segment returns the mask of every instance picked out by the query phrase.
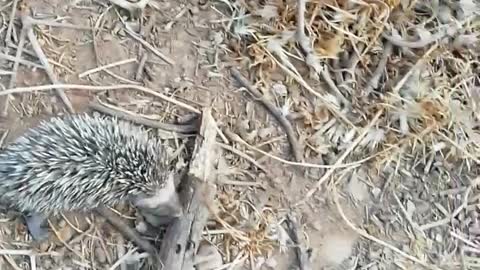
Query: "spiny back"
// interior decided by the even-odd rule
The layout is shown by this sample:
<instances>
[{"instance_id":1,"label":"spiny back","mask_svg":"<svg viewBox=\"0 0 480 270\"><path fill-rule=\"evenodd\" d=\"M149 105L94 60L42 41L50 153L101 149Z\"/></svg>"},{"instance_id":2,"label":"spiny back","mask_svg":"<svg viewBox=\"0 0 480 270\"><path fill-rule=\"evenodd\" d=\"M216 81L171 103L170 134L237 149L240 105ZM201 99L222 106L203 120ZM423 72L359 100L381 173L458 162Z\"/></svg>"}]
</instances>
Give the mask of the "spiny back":
<instances>
[{"instance_id":1,"label":"spiny back","mask_svg":"<svg viewBox=\"0 0 480 270\"><path fill-rule=\"evenodd\" d=\"M57 213L63 210L89 210L102 204L113 205L131 196L153 193L164 185L166 174L166 160L165 153L159 141L149 137L147 131L130 123L111 117L92 116L87 114L80 114L53 118L31 129L4 149L0 150L0 201L6 201L13 207L24 212L31 211Z\"/></svg>"}]
</instances>

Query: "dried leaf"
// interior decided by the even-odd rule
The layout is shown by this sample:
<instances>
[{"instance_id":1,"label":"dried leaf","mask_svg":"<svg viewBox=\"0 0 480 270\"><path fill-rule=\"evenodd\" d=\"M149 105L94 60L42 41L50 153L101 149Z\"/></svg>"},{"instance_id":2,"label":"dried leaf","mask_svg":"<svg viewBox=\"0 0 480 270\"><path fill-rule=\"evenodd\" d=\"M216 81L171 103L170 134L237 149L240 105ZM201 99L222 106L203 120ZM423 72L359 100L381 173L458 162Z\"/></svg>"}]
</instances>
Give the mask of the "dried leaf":
<instances>
[{"instance_id":1,"label":"dried leaf","mask_svg":"<svg viewBox=\"0 0 480 270\"><path fill-rule=\"evenodd\" d=\"M278 16L279 16L279 14L277 6L273 5L269 5L267 4L257 12L257 15L261 16L263 19L268 20L269 20Z\"/></svg>"},{"instance_id":2,"label":"dried leaf","mask_svg":"<svg viewBox=\"0 0 480 270\"><path fill-rule=\"evenodd\" d=\"M271 90L278 96L282 97L286 97L288 95L288 91L286 86L282 83L281 82L273 84L273 85Z\"/></svg>"},{"instance_id":3,"label":"dried leaf","mask_svg":"<svg viewBox=\"0 0 480 270\"><path fill-rule=\"evenodd\" d=\"M342 46L344 40L343 35L337 34L332 37L327 39L323 38L319 38L315 47L315 52L324 57L331 58L336 58L339 53L343 51Z\"/></svg>"},{"instance_id":4,"label":"dried leaf","mask_svg":"<svg viewBox=\"0 0 480 270\"><path fill-rule=\"evenodd\" d=\"M479 5L477 1L473 0L459 0L458 5L460 10L462 10L465 17L469 17L473 15L475 13L479 11Z\"/></svg>"}]
</instances>

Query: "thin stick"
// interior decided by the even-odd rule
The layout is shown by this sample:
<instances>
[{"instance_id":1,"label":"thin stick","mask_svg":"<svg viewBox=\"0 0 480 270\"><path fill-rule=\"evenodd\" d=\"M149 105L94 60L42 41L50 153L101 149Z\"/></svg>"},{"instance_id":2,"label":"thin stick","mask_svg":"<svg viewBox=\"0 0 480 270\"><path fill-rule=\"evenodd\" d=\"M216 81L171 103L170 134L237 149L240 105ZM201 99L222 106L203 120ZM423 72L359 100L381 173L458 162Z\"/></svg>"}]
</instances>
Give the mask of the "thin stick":
<instances>
[{"instance_id":1,"label":"thin stick","mask_svg":"<svg viewBox=\"0 0 480 270\"><path fill-rule=\"evenodd\" d=\"M322 70L321 75L322 79L326 82L329 87L337 96L342 101L343 105L348 106L350 105L350 103L346 97L344 96L331 78L329 73L327 69L323 69L325 70Z\"/></svg>"},{"instance_id":2,"label":"thin stick","mask_svg":"<svg viewBox=\"0 0 480 270\"><path fill-rule=\"evenodd\" d=\"M131 13L135 12L137 10L143 10L147 5L150 0L140 0L136 2L135 3L123 0L108 0L112 3L118 6L127 10Z\"/></svg>"},{"instance_id":3,"label":"thin stick","mask_svg":"<svg viewBox=\"0 0 480 270\"><path fill-rule=\"evenodd\" d=\"M429 38L421 39L417 41L406 41L402 39L382 33L382 36L394 45L400 47L416 49L417 48L422 48L434 42L439 41L448 35L454 34L454 33L458 32L461 28L456 25L451 25L440 30L436 33L431 35Z\"/></svg>"},{"instance_id":4,"label":"thin stick","mask_svg":"<svg viewBox=\"0 0 480 270\"><path fill-rule=\"evenodd\" d=\"M428 269L439 270L443 270L435 266L430 265L413 256L408 254L393 246L377 238L358 228L347 218L340 205L336 188L334 188L333 195L334 200L337 210L344 221L347 225L349 227L354 231L363 237L378 244L391 250L403 257L409 260L419 264L423 266Z\"/></svg>"},{"instance_id":5,"label":"thin stick","mask_svg":"<svg viewBox=\"0 0 480 270\"><path fill-rule=\"evenodd\" d=\"M393 49L392 43L391 43L387 41L384 45L384 51L382 57L379 62L377 67L374 72L370 80L367 84L365 91L366 94L368 94L378 87L378 84L381 77L384 71L389 58L392 53Z\"/></svg>"},{"instance_id":6,"label":"thin stick","mask_svg":"<svg viewBox=\"0 0 480 270\"><path fill-rule=\"evenodd\" d=\"M299 75L288 67L283 64L276 58L265 48L264 49L265 51L275 62L286 74L294 79L310 93L318 98L323 102L324 102L330 112L336 116L342 119L347 125L354 127L354 125L344 114L340 112L336 105L331 101L315 90Z\"/></svg>"},{"instance_id":7,"label":"thin stick","mask_svg":"<svg viewBox=\"0 0 480 270\"><path fill-rule=\"evenodd\" d=\"M88 70L78 75L79 78L82 78L88 75L93 74L100 71L109 69L110 68L126 64L133 62L135 62L138 60L135 58L132 58L128 59L122 60L115 62L102 66Z\"/></svg>"},{"instance_id":8,"label":"thin stick","mask_svg":"<svg viewBox=\"0 0 480 270\"><path fill-rule=\"evenodd\" d=\"M373 155L354 162L341 164L337 165L322 165L310 163L301 162L297 162L286 160L266 152L254 146L252 146L246 142L236 134L226 129L225 133L231 140L239 143L251 149L271 158L287 165L297 166L309 168L321 168L326 169L337 168L335 169L341 168L345 168L358 166L363 163L373 158L386 152L392 148L392 146L380 152Z\"/></svg>"},{"instance_id":9,"label":"thin stick","mask_svg":"<svg viewBox=\"0 0 480 270\"><path fill-rule=\"evenodd\" d=\"M13 0L12 10L10 15L9 22L6 35L5 42L7 44L12 42L11 37L12 37L13 25L15 20L15 16L17 9L18 1L20 0Z\"/></svg>"},{"instance_id":10,"label":"thin stick","mask_svg":"<svg viewBox=\"0 0 480 270\"><path fill-rule=\"evenodd\" d=\"M447 141L453 146L463 153L465 156L473 160L475 163L480 164L480 160L474 156L475 155L469 152L457 143L441 132L440 131L436 131L436 133L442 137Z\"/></svg>"},{"instance_id":11,"label":"thin stick","mask_svg":"<svg viewBox=\"0 0 480 270\"><path fill-rule=\"evenodd\" d=\"M125 249L124 241L124 237L121 234L116 237L116 239L117 253L117 257L119 260L126 254ZM127 266L125 263L121 263L120 266L120 270L127 270Z\"/></svg>"},{"instance_id":12,"label":"thin stick","mask_svg":"<svg viewBox=\"0 0 480 270\"><path fill-rule=\"evenodd\" d=\"M413 73L422 64L424 59L430 55L438 46L438 44L434 44L432 47L419 58L412 68L409 69L409 70L402 78L392 89L392 95L394 94L398 94L398 91L402 88Z\"/></svg>"},{"instance_id":13,"label":"thin stick","mask_svg":"<svg viewBox=\"0 0 480 270\"><path fill-rule=\"evenodd\" d=\"M398 197L395 192L393 192L393 196L398 205L399 206L402 213L405 217L407 221L410 225L415 234L415 235L420 236L424 238L426 238L425 233L420 229L418 224L414 222L410 215L409 215L407 211Z\"/></svg>"},{"instance_id":14,"label":"thin stick","mask_svg":"<svg viewBox=\"0 0 480 270\"><path fill-rule=\"evenodd\" d=\"M198 131L198 127L195 125L179 125L164 123L147 119L133 114L129 112L123 111L116 109L112 106L108 106L97 102L91 102L89 105L90 108L97 111L123 119L129 121L142 125L158 129L161 129L173 132L184 133L188 133L186 134L192 133Z\"/></svg>"},{"instance_id":15,"label":"thin stick","mask_svg":"<svg viewBox=\"0 0 480 270\"><path fill-rule=\"evenodd\" d=\"M157 253L155 247L153 246L147 241L141 238L141 237L136 231L132 229L121 220L114 212L109 209L105 207L100 207L96 210L100 215L107 219L108 222L112 225L126 237L132 241L138 246L142 249L147 252L155 258Z\"/></svg>"},{"instance_id":16,"label":"thin stick","mask_svg":"<svg viewBox=\"0 0 480 270\"><path fill-rule=\"evenodd\" d=\"M239 71L232 67L231 72L233 77L254 96L256 100L263 104L277 120L286 132L292 151L296 161L300 163L303 159L303 156L301 152L301 147L297 139L293 128L290 123L273 104L269 101L256 89L241 75Z\"/></svg>"},{"instance_id":17,"label":"thin stick","mask_svg":"<svg viewBox=\"0 0 480 270\"><path fill-rule=\"evenodd\" d=\"M51 90L56 88L69 89L83 90L92 91L102 91L117 90L134 89L155 96L192 112L199 114L202 113L197 109L184 103L176 100L165 95L154 91L148 88L142 86L136 85L123 84L106 86L95 86L75 84L52 84L50 85L46 85L26 87L19 87L11 89L8 89L4 91L0 91L0 96L17 93L26 93L36 91L46 91Z\"/></svg>"},{"instance_id":18,"label":"thin stick","mask_svg":"<svg viewBox=\"0 0 480 270\"><path fill-rule=\"evenodd\" d=\"M127 34L128 34L134 39L150 50L156 55L166 62L171 65L174 65L175 63L173 60L163 54L151 45L148 42L137 36L138 35L126 27L124 27L125 30Z\"/></svg>"},{"instance_id":19,"label":"thin stick","mask_svg":"<svg viewBox=\"0 0 480 270\"><path fill-rule=\"evenodd\" d=\"M148 58L148 53L146 52L145 51L141 59L137 68L137 73L136 71L135 79L139 81L142 78L144 70L145 65Z\"/></svg>"},{"instance_id":20,"label":"thin stick","mask_svg":"<svg viewBox=\"0 0 480 270\"><path fill-rule=\"evenodd\" d=\"M370 129L370 128L374 126L383 112L383 109L380 109L374 117L370 122L363 130L359 136L355 139L345 151L337 160L334 165L334 167L330 168L317 182L314 187L309 190L304 199L300 200L300 201L294 205L297 206L306 202L321 186L333 173L339 164L340 165L346 158L362 140Z\"/></svg>"},{"instance_id":21,"label":"thin stick","mask_svg":"<svg viewBox=\"0 0 480 270\"><path fill-rule=\"evenodd\" d=\"M306 36L305 31L305 22L304 15L306 7L306 0L297 0L297 19L296 24L297 22L296 35L296 39L298 43L300 48L303 52L305 56L305 61L308 66L313 70L315 74L320 74L323 69L318 58L316 56L313 50L310 45L310 39Z\"/></svg>"},{"instance_id":22,"label":"thin stick","mask_svg":"<svg viewBox=\"0 0 480 270\"><path fill-rule=\"evenodd\" d=\"M296 39L298 43L300 48L303 52L305 56L305 62L317 75L320 74L322 78L327 84L329 87L337 96L341 100L344 105L349 105L350 103L341 92L332 80L327 70L321 66L320 61L316 55L314 51L310 45L310 39L306 36L305 31L305 18L306 0L297 0L297 20Z\"/></svg>"},{"instance_id":23,"label":"thin stick","mask_svg":"<svg viewBox=\"0 0 480 270\"><path fill-rule=\"evenodd\" d=\"M131 255L135 252L136 252L137 248L133 248L133 249L128 250L128 252L120 256L118 260L108 269L111 270L115 270L115 269L123 264L124 264L125 261L130 258Z\"/></svg>"},{"instance_id":24,"label":"thin stick","mask_svg":"<svg viewBox=\"0 0 480 270\"><path fill-rule=\"evenodd\" d=\"M250 162L254 165L256 166L263 171L269 176L271 175L267 168L266 168L260 164L253 158L248 155L229 145L218 142L216 144L229 151L241 157Z\"/></svg>"},{"instance_id":25,"label":"thin stick","mask_svg":"<svg viewBox=\"0 0 480 270\"><path fill-rule=\"evenodd\" d=\"M22 22L27 31L27 35L30 41L32 48L37 55L38 58L44 67L47 74L49 78L53 84L60 84L54 73L49 63L48 59L44 53L41 47L33 30L32 20L30 16L26 15L22 15ZM70 101L62 89L56 88L57 95L58 95L66 107L70 114L75 112L75 111Z\"/></svg>"},{"instance_id":26,"label":"thin stick","mask_svg":"<svg viewBox=\"0 0 480 270\"><path fill-rule=\"evenodd\" d=\"M303 248L301 243L300 236L300 232L298 223L296 218L290 213L287 216L287 222L290 233L290 237L294 243L295 245L295 251L300 270L311 270L312 268L311 263L309 259L309 257L304 247Z\"/></svg>"},{"instance_id":27,"label":"thin stick","mask_svg":"<svg viewBox=\"0 0 480 270\"><path fill-rule=\"evenodd\" d=\"M31 255L38 256L61 256L63 255L59 253L54 251L42 253L37 253L32 250L16 250L4 249L0 249L0 255L9 255L16 256L14 255L23 256L33 256Z\"/></svg>"},{"instance_id":28,"label":"thin stick","mask_svg":"<svg viewBox=\"0 0 480 270\"><path fill-rule=\"evenodd\" d=\"M33 18L29 18L31 19L31 23L37 25L44 25L52 27L56 27L72 29L81 30L90 30L90 27L86 27L78 25L76 25L68 23L61 23L49 20L50 21L42 20L38 20Z\"/></svg>"},{"instance_id":29,"label":"thin stick","mask_svg":"<svg viewBox=\"0 0 480 270\"><path fill-rule=\"evenodd\" d=\"M0 52L0 59L4 59L8 61L15 62L19 62L19 63L27 66L31 66L40 69L44 69L44 67L43 66L27 60L23 59L17 59L16 57L6 54ZM18 51L18 48L17 49Z\"/></svg>"},{"instance_id":30,"label":"thin stick","mask_svg":"<svg viewBox=\"0 0 480 270\"><path fill-rule=\"evenodd\" d=\"M9 88L11 88L15 87L16 83L18 67L19 67L19 59L21 59L22 51L25 43L27 32L27 30L25 26L23 26L21 31L20 38L17 49L14 64L12 69L12 73L9 84ZM1 116L4 117L7 115L9 106L10 95L7 95L2 101L2 108Z\"/></svg>"},{"instance_id":31,"label":"thin stick","mask_svg":"<svg viewBox=\"0 0 480 270\"><path fill-rule=\"evenodd\" d=\"M92 42L95 58L95 62L96 60L97 67L102 65L100 58L98 56L98 51L96 37L97 35L95 30L98 29L100 24L103 17L104 16L100 16L94 26L93 24L91 28L92 32ZM118 75L114 73L107 69L102 70L102 71L115 78L126 83L131 84L137 84L137 82L129 80Z\"/></svg>"}]
</instances>

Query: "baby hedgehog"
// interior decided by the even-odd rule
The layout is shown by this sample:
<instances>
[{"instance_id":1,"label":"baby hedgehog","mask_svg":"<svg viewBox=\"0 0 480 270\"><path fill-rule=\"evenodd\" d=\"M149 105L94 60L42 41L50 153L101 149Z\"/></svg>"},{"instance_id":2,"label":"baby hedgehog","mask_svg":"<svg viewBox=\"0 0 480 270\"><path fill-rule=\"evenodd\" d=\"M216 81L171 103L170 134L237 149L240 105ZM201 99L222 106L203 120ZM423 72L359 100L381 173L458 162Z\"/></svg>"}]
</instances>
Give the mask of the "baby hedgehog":
<instances>
[{"instance_id":1,"label":"baby hedgehog","mask_svg":"<svg viewBox=\"0 0 480 270\"><path fill-rule=\"evenodd\" d=\"M102 206L113 206L121 202L131 202L139 208L153 209L170 205L178 216L181 212L181 205L174 185L173 174L167 170L167 158L160 141L149 136L145 129L125 121L120 121L113 117L104 117L85 114L78 114L62 117L55 117L43 122L30 130L0 151L0 203L20 211L24 216L28 229L34 240L44 240L49 234L43 226L49 214L57 214L63 211L89 211Z\"/></svg>"}]
</instances>

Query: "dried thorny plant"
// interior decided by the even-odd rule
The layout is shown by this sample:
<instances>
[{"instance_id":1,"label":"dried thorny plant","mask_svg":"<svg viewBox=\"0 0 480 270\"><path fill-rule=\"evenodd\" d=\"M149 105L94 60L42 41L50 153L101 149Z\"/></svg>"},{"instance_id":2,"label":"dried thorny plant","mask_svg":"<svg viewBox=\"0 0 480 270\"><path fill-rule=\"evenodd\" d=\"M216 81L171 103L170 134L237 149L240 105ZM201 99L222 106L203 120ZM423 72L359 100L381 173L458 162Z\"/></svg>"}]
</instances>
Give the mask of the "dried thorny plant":
<instances>
[{"instance_id":1,"label":"dried thorny plant","mask_svg":"<svg viewBox=\"0 0 480 270\"><path fill-rule=\"evenodd\" d=\"M480 100L479 62L480 42L479 4L470 0L448 1L346 1L338 0L306 2L303 22L305 34L317 62L312 64L305 52L298 34L299 16L298 9L304 1L271 1L260 2L256 1L220 1L219 5L224 7L225 22L222 26L230 36L230 56L241 63L254 80L254 84L266 95L275 96L278 73L285 76L286 95L282 98L292 101L282 111L284 115L300 115L303 121L297 121L297 131L307 145L306 160L318 160L318 156L322 157L325 164L334 164L342 152L352 144L378 111L383 111L382 115L344 161L345 163L368 159L365 163L376 170L368 170L386 179L401 172L420 174L411 186L426 186L423 197L433 196L436 192L469 184L464 182L452 181L452 177L441 177L426 183L421 183L430 173L468 175L478 173L480 130L478 109ZM429 224L441 218L434 209L416 222ZM402 185L402 181L393 181L383 193L390 193ZM430 246L417 239L411 244L422 252ZM442 237L458 242L447 229ZM441 201L447 209L451 209L452 200ZM467 240L476 236L462 228ZM471 192L478 195L478 189L473 188ZM309 91L296 92L299 87ZM429 241L435 236L426 234ZM324 74L318 74L318 66ZM333 87L328 81L329 77L333 82ZM469 249L478 248L470 244Z\"/></svg>"},{"instance_id":2,"label":"dried thorny plant","mask_svg":"<svg viewBox=\"0 0 480 270\"><path fill-rule=\"evenodd\" d=\"M217 194L217 204L218 210L216 214L215 222L211 223L206 233L210 236L209 240L217 244L224 253L226 261L231 261L236 258L245 256L251 260L259 256L268 256L273 250L273 249L281 244L283 240L278 221L276 219L276 212L271 208L264 206L259 209L249 200L244 192L230 190Z\"/></svg>"},{"instance_id":3,"label":"dried thorny plant","mask_svg":"<svg viewBox=\"0 0 480 270\"><path fill-rule=\"evenodd\" d=\"M475 113L477 84L476 77L478 54L473 46L467 46L470 41L478 43L475 34L480 26L470 18L460 21L452 17L448 25L441 22L436 12L424 4L400 5L400 1L379 2L319 1L309 1L307 7L305 17L307 31L316 54L321 62L328 66L330 58L348 63L356 55L361 59L358 68L340 65L340 70L330 69L333 74L340 72L336 85L351 84L351 87L341 87L343 95L352 100L353 108L347 108L341 111L355 126L347 125L331 114L321 117L311 130L304 130L311 135L323 135L335 149L351 141L358 133L357 124L365 123L378 107L383 107L386 112L380 124L372 129L356 150L361 156L390 148L407 150L413 156L419 151L436 151L452 162L464 160L469 163L476 162L478 132L475 132L477 117ZM231 47L237 56L246 55L248 60L243 59L247 68L251 69L264 92L272 91L273 82L267 78L277 71L279 62L295 74L300 74L300 66L297 62L303 58L294 41L296 6L293 0L288 6L279 1L269 1L262 5L252 2L229 2L238 20L232 20L231 36L239 44ZM395 46L394 54L390 57L382 71L386 71L379 88L370 93L362 92L381 55L382 35L390 37L394 40L403 39L407 41L409 32L415 31L417 42L429 41L434 36L449 25L457 25L457 30L436 48L432 48L434 42L427 42L423 49ZM314 99L306 106L311 115L305 117L311 121L318 119L318 112L325 108L323 103ZM293 100L290 111L301 111L305 115L305 103L298 98ZM334 104L340 104L339 100L331 97ZM386 29L392 29L392 34L386 34Z\"/></svg>"}]
</instances>

